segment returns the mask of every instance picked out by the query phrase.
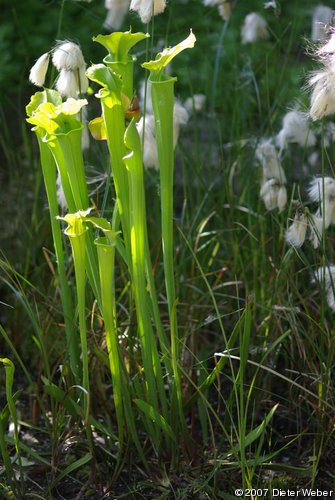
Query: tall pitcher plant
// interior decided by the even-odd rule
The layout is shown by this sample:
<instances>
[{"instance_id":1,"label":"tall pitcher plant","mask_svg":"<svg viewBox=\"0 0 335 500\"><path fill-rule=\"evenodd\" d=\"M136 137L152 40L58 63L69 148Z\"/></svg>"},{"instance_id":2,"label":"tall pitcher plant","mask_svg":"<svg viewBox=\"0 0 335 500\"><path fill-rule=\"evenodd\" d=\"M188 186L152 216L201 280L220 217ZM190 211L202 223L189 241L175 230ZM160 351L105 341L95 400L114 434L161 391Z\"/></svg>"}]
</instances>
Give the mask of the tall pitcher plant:
<instances>
[{"instance_id":1,"label":"tall pitcher plant","mask_svg":"<svg viewBox=\"0 0 335 500\"><path fill-rule=\"evenodd\" d=\"M164 329L161 321L148 237L144 178L141 141L135 123L138 112L133 87L133 70L135 58L129 54L130 48L150 35L130 32L99 35L94 39L109 51L102 64L93 65L86 72L90 80L102 87L96 95L101 102L102 116L89 123L93 137L107 140L116 197L113 221L89 216L89 201L82 154L80 146L83 125L78 118L81 108L87 104L87 100L70 98L63 102L58 92L47 89L34 95L27 107L28 122L32 124L38 140L51 220L71 366L76 382L82 384L87 394L83 404L87 417L90 410L89 353L87 338L85 303L88 299L84 292L86 273L104 322L113 389L120 453L130 441L135 445L145 465L145 458L135 422L140 420L158 456L162 450L167 451L175 463L178 458L178 437L188 441L182 398L180 356L177 317L177 300L175 288L173 238L173 173L174 169L173 138L174 79L163 72L168 63L182 50L193 47L195 40L193 33L181 43L158 54L155 60L141 65L150 71L160 173L161 211L164 274L169 316L169 330ZM114 280L116 269L114 264L117 253L126 262L135 304L139 348L135 356L128 357L126 363L119 343ZM64 248L61 236L56 198L56 169L59 173L69 212L63 219L70 224L66 234L70 237L75 271L77 304L79 316L79 336L76 327L72 298L65 272ZM105 234L94 241L93 230ZM81 226L78 234L73 229Z\"/></svg>"}]
</instances>

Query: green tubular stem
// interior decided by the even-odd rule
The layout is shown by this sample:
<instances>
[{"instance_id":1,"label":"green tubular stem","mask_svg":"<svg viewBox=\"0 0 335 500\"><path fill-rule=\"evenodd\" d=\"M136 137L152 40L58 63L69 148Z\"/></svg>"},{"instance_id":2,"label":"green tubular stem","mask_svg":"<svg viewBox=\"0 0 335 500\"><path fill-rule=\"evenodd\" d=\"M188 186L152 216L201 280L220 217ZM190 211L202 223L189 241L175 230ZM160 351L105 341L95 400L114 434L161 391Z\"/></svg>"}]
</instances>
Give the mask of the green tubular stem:
<instances>
[{"instance_id":1,"label":"green tubular stem","mask_svg":"<svg viewBox=\"0 0 335 500\"><path fill-rule=\"evenodd\" d=\"M114 245L110 244L106 238L100 238L94 241L97 247L101 290L102 312L105 326L107 346L111 373L113 383L114 401L118 425L119 450L122 450L124 440L123 431L125 422L124 421L122 403L122 395L123 391L122 384L118 341L116 323L116 314L114 290L114 266L115 250ZM124 391L128 392L128 387L124 387Z\"/></svg>"},{"instance_id":2,"label":"green tubular stem","mask_svg":"<svg viewBox=\"0 0 335 500\"><path fill-rule=\"evenodd\" d=\"M173 190L174 168L173 125L174 95L174 87L175 79L162 74L162 79L158 81L151 79L151 96L154 115L160 173L161 211L161 216L163 251L164 272L170 322L171 342L171 357L174 379L172 399L173 419L173 425L177 427L176 416L178 414L183 436L188 436L183 410L181 379L178 365L179 355L179 340L176 308L177 304L175 288L174 271L173 219Z\"/></svg>"},{"instance_id":3,"label":"green tubular stem","mask_svg":"<svg viewBox=\"0 0 335 500\"><path fill-rule=\"evenodd\" d=\"M66 134L60 134L48 144L56 162L60 174L65 196L68 205L69 211L73 213L80 210L86 210L89 205L85 175L81 147L81 128L72 130L72 131ZM93 235L90 227L86 239L87 263L87 273L94 294L100 307L101 301L99 285L99 273L98 268L97 255L93 240Z\"/></svg>"},{"instance_id":4,"label":"green tubular stem","mask_svg":"<svg viewBox=\"0 0 335 500\"><path fill-rule=\"evenodd\" d=\"M84 398L85 404L85 411L86 417L88 417L89 411L89 379L88 354L86 332L85 298L85 267L86 253L85 249L86 231L78 235L70 235L67 233L70 239L72 250L74 264L77 295L77 299L79 322L80 337L82 353L83 377L82 383L83 387L87 393Z\"/></svg>"},{"instance_id":5,"label":"green tubular stem","mask_svg":"<svg viewBox=\"0 0 335 500\"><path fill-rule=\"evenodd\" d=\"M66 134L57 134L57 144L61 151L66 163L67 171L70 184L76 206L80 206L83 209L87 209L89 204L83 159L81 145L81 140L82 128L72 130Z\"/></svg>"},{"instance_id":6,"label":"green tubular stem","mask_svg":"<svg viewBox=\"0 0 335 500\"><path fill-rule=\"evenodd\" d=\"M156 390L158 390L164 417L167 418L167 405L162 372L156 344L152 327L149 309L149 297L146 286L146 266L145 251L146 245L145 241L147 236L145 199L141 148L140 139L133 120L127 129L125 137L125 143L131 152L124 159L129 172L130 192L131 244L131 248L133 272L133 279L140 337L142 347L144 368L147 379L148 396L150 403L157 412L158 410L158 404Z\"/></svg>"},{"instance_id":7,"label":"green tubular stem","mask_svg":"<svg viewBox=\"0 0 335 500\"><path fill-rule=\"evenodd\" d=\"M166 80L156 81L152 81L151 92L153 109L154 113L158 154L160 169L161 213L163 253L165 280L170 320L172 320L172 313L176 298L174 276L173 234L173 187L174 165L173 130L174 87L175 79L169 78ZM175 332L177 332L177 325L174 325Z\"/></svg>"},{"instance_id":8,"label":"green tubular stem","mask_svg":"<svg viewBox=\"0 0 335 500\"><path fill-rule=\"evenodd\" d=\"M117 331L116 318L114 286L114 266L115 250L114 246L107 242L107 238L100 238L94 242L97 246L101 286L102 302L102 311L105 325L107 346L111 373L113 383L114 401L118 425L119 449L122 453L124 440L124 428L126 427L129 435L134 443L144 464L147 468L146 460L137 435L134 414L131 405L131 398L129 380L128 374L120 356Z\"/></svg>"},{"instance_id":9,"label":"green tubular stem","mask_svg":"<svg viewBox=\"0 0 335 500\"><path fill-rule=\"evenodd\" d=\"M110 155L113 176L121 221L126 249L130 247L129 209L129 186L128 175L122 159L125 153L123 141L125 130L125 116L121 105L116 104L111 107L108 106L106 99L102 98L101 101L104 121L106 129L108 147Z\"/></svg>"},{"instance_id":10,"label":"green tubular stem","mask_svg":"<svg viewBox=\"0 0 335 500\"><path fill-rule=\"evenodd\" d=\"M62 239L62 233L59 220L55 217L59 216L56 189L56 165L53 157L47 145L38 137L38 141L40 150L41 163L50 214L50 219L58 273L62 306L64 315L65 329L70 362L70 367L77 384L80 379L80 360L76 328L74 326L74 314L72 298L70 288L67 282L64 259L64 251Z\"/></svg>"},{"instance_id":11,"label":"green tubular stem","mask_svg":"<svg viewBox=\"0 0 335 500\"><path fill-rule=\"evenodd\" d=\"M160 344L161 349L164 356L164 362L168 373L172 377L172 370L170 360L170 355L167 337L162 325L158 304L157 293L153 275L152 264L150 255L150 251L148 237L147 226L145 223L145 259L147 282L148 290L150 295L151 301L152 312L156 327L158 337Z\"/></svg>"}]
</instances>

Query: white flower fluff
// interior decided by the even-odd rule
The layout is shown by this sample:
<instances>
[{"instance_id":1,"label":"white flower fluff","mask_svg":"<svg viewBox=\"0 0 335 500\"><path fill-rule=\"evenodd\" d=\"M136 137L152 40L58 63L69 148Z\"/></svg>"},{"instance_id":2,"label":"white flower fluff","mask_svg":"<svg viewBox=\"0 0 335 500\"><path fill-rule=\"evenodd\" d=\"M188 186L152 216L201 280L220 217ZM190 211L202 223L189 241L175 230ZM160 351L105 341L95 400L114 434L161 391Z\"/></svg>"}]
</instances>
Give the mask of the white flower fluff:
<instances>
[{"instance_id":1,"label":"white flower fluff","mask_svg":"<svg viewBox=\"0 0 335 500\"><path fill-rule=\"evenodd\" d=\"M30 72L29 78L32 83L37 86L42 87L43 87L44 83L45 83L45 79L48 68L50 58L50 54L48 53L44 53L43 55L38 58L36 62L31 69Z\"/></svg>"},{"instance_id":2,"label":"white flower fluff","mask_svg":"<svg viewBox=\"0 0 335 500\"><path fill-rule=\"evenodd\" d=\"M252 43L258 40L263 40L268 39L270 35L269 35L267 23L265 19L260 15L254 12L252 12L245 17L243 25L241 31L242 44Z\"/></svg>"},{"instance_id":3,"label":"white flower fluff","mask_svg":"<svg viewBox=\"0 0 335 500\"><path fill-rule=\"evenodd\" d=\"M143 163L146 168L153 168L157 170L159 169L159 164L155 128L155 122L154 115L148 112L143 118L142 116L136 126L142 142L143 139ZM189 118L189 116L186 110L179 101L176 101L174 106L173 123L173 147L175 148L178 141L181 126L186 125Z\"/></svg>"},{"instance_id":4,"label":"white flower fluff","mask_svg":"<svg viewBox=\"0 0 335 500\"><path fill-rule=\"evenodd\" d=\"M265 206L268 211L271 211L277 208L281 211L285 207L287 199L286 188L279 183L276 179L272 178L273 179L266 180L264 179L261 186L260 195L263 200Z\"/></svg>"},{"instance_id":5,"label":"white flower fluff","mask_svg":"<svg viewBox=\"0 0 335 500\"><path fill-rule=\"evenodd\" d=\"M314 74L309 81L309 86L313 89L311 97L310 112L311 119L315 121L325 116L335 113L335 69L329 66L323 71Z\"/></svg>"},{"instance_id":6,"label":"white flower fluff","mask_svg":"<svg viewBox=\"0 0 335 500\"><path fill-rule=\"evenodd\" d=\"M277 9L277 4L276 0L271 0L264 2L264 9L271 9L269 8Z\"/></svg>"},{"instance_id":7,"label":"white flower fluff","mask_svg":"<svg viewBox=\"0 0 335 500\"><path fill-rule=\"evenodd\" d=\"M63 188L61 181L60 175L58 174L56 183L57 191L57 199L59 206L64 213L67 209L67 204Z\"/></svg>"},{"instance_id":8,"label":"white flower fluff","mask_svg":"<svg viewBox=\"0 0 335 500\"><path fill-rule=\"evenodd\" d=\"M114 30L119 30L129 9L130 5L130 0L105 0L105 7L107 10L107 16L104 23L104 28L110 28Z\"/></svg>"},{"instance_id":9,"label":"white flower fluff","mask_svg":"<svg viewBox=\"0 0 335 500\"><path fill-rule=\"evenodd\" d=\"M139 92L141 107L143 109L143 113L146 113L153 114L152 102L151 97L151 83L150 79L145 80L145 79L141 81L140 86Z\"/></svg>"},{"instance_id":10,"label":"white flower fluff","mask_svg":"<svg viewBox=\"0 0 335 500\"><path fill-rule=\"evenodd\" d=\"M62 42L59 42L53 50L52 61L54 65L59 72L59 74L55 84L56 88L63 96L68 97L76 98L82 93L86 93L88 88L89 83L86 74L86 65L79 45L69 41Z\"/></svg>"},{"instance_id":11,"label":"white flower fluff","mask_svg":"<svg viewBox=\"0 0 335 500\"><path fill-rule=\"evenodd\" d=\"M310 184L308 191L309 199L313 202L319 202L319 207L316 213L311 216L311 222L310 226L311 230L311 234L310 238L314 247L317 248L320 242L323 226L326 230L331 224L335 224L335 179L328 177L323 178L321 177L316 177Z\"/></svg>"},{"instance_id":12,"label":"white flower fluff","mask_svg":"<svg viewBox=\"0 0 335 500\"><path fill-rule=\"evenodd\" d=\"M189 117L188 113L184 106L178 101L176 101L174 105L173 122L173 144L174 148L175 148L178 141L180 131L180 127L186 125L188 121Z\"/></svg>"},{"instance_id":13,"label":"white flower fluff","mask_svg":"<svg viewBox=\"0 0 335 500\"><path fill-rule=\"evenodd\" d=\"M316 214L311 214L309 222L310 234L309 238L312 244L315 249L318 248L321 241L323 225L323 218Z\"/></svg>"},{"instance_id":14,"label":"white flower fluff","mask_svg":"<svg viewBox=\"0 0 335 500\"><path fill-rule=\"evenodd\" d=\"M267 139L259 143L256 149L255 155L258 160L261 164L263 169L263 177L267 180L273 178L280 182L278 183L286 184L286 177L283 169L280 163L277 152L275 147L269 139Z\"/></svg>"},{"instance_id":15,"label":"white flower fluff","mask_svg":"<svg viewBox=\"0 0 335 500\"><path fill-rule=\"evenodd\" d=\"M190 113L194 110L196 112L200 112L204 109L206 101L206 97L204 94L198 93L200 94L195 94L192 96L186 99L184 103L184 106L187 112Z\"/></svg>"},{"instance_id":16,"label":"white flower fluff","mask_svg":"<svg viewBox=\"0 0 335 500\"><path fill-rule=\"evenodd\" d=\"M53 50L52 61L57 70L59 71L63 70L72 71L78 70L81 66L86 66L83 55L81 49L79 45L73 42L67 41L59 41Z\"/></svg>"},{"instance_id":17,"label":"white flower fluff","mask_svg":"<svg viewBox=\"0 0 335 500\"><path fill-rule=\"evenodd\" d=\"M323 46L319 48L317 52L319 55L323 55L334 54L335 52L335 32L333 31L328 41Z\"/></svg>"},{"instance_id":18,"label":"white flower fluff","mask_svg":"<svg viewBox=\"0 0 335 500\"><path fill-rule=\"evenodd\" d=\"M330 7L322 5L318 5L313 9L312 22L312 28L311 37L312 41L323 41L327 38L327 34L326 27L331 24L332 18L332 10Z\"/></svg>"},{"instance_id":19,"label":"white flower fluff","mask_svg":"<svg viewBox=\"0 0 335 500\"><path fill-rule=\"evenodd\" d=\"M292 110L287 113L284 117L282 123L282 128L278 134L276 138L276 143L278 147L282 150L286 148L289 143L296 143L304 147L310 147L316 145L316 138L313 132L311 132L309 126L307 116L303 113L296 110Z\"/></svg>"},{"instance_id":20,"label":"white flower fluff","mask_svg":"<svg viewBox=\"0 0 335 500\"><path fill-rule=\"evenodd\" d=\"M157 170L159 169L158 153L157 148L156 138L155 131L155 125L154 116L151 114L147 114L139 120L136 125L138 132L143 143L143 163L146 168L153 168Z\"/></svg>"},{"instance_id":21,"label":"white flower fluff","mask_svg":"<svg viewBox=\"0 0 335 500\"><path fill-rule=\"evenodd\" d=\"M293 246L297 247L301 247L306 239L306 235L308 226L308 221L307 216L304 211L298 210L295 215L292 225L288 228L285 234L285 238L288 243Z\"/></svg>"},{"instance_id":22,"label":"white flower fluff","mask_svg":"<svg viewBox=\"0 0 335 500\"><path fill-rule=\"evenodd\" d=\"M225 0L220 4L218 6L218 11L220 16L224 21L228 21L230 18L232 11L232 3L229 1Z\"/></svg>"},{"instance_id":23,"label":"white flower fluff","mask_svg":"<svg viewBox=\"0 0 335 500\"><path fill-rule=\"evenodd\" d=\"M310 184L308 191L308 195L311 201L315 201L323 203L323 193L325 197L325 202L330 201L335 202L335 179L328 177L315 177Z\"/></svg>"},{"instance_id":24,"label":"white flower fluff","mask_svg":"<svg viewBox=\"0 0 335 500\"><path fill-rule=\"evenodd\" d=\"M263 173L261 185L260 195L265 205L266 209L270 211L278 208L280 212L284 209L287 203L286 177L283 169L280 164L277 152L274 145L272 144L271 140L263 140L258 146L256 150L256 157L262 166Z\"/></svg>"},{"instance_id":25,"label":"white flower fluff","mask_svg":"<svg viewBox=\"0 0 335 500\"><path fill-rule=\"evenodd\" d=\"M335 312L335 265L331 265L333 266L321 267L316 270L314 279L311 281L315 282L317 281L322 288L324 285L325 293L326 291L327 302L330 308Z\"/></svg>"},{"instance_id":26,"label":"white flower fluff","mask_svg":"<svg viewBox=\"0 0 335 500\"><path fill-rule=\"evenodd\" d=\"M138 12L142 22L146 24L150 21L152 16L160 14L164 12L166 5L166 0L132 0L130 6L130 10Z\"/></svg>"}]
</instances>

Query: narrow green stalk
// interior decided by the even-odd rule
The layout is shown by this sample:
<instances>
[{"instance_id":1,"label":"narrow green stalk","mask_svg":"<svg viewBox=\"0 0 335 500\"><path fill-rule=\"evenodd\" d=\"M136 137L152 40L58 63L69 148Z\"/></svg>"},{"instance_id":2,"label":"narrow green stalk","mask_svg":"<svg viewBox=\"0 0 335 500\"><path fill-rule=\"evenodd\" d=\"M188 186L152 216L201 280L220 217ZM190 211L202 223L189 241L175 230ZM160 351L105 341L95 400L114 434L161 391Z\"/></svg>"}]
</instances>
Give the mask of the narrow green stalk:
<instances>
[{"instance_id":1,"label":"narrow green stalk","mask_svg":"<svg viewBox=\"0 0 335 500\"><path fill-rule=\"evenodd\" d=\"M71 207L69 204L69 210L73 212L85 210L89 207L89 202L81 146L81 138L82 126L80 129L74 130L66 134L58 134L55 140L50 143L50 149L55 159L59 171L63 173L61 176L62 183L64 178L68 178L70 189L69 201L71 202ZM101 303L99 284L99 276L96 250L94 246L92 230L90 228L86 238L87 264L87 274L94 294L99 304ZM68 203L67 197L68 193L64 188L65 197ZM74 204L74 211L72 205L72 199Z\"/></svg>"},{"instance_id":2,"label":"narrow green stalk","mask_svg":"<svg viewBox=\"0 0 335 500\"><path fill-rule=\"evenodd\" d=\"M74 314L71 293L66 275L64 257L64 251L62 239L62 235L59 221L55 218L59 215L56 190L56 166L52 155L47 146L41 139L37 133L38 142L40 150L41 163L50 214L50 220L57 265L58 274L60 286L60 292L65 324L65 330L71 370L77 384L80 377L80 364L79 353L76 329L74 327Z\"/></svg>"},{"instance_id":3,"label":"narrow green stalk","mask_svg":"<svg viewBox=\"0 0 335 500\"><path fill-rule=\"evenodd\" d=\"M167 417L167 405L162 372L156 344L151 323L149 308L149 298L146 287L146 282L145 239L147 234L146 227L146 216L142 158L140 140L134 121L133 120L127 129L125 137L125 143L127 147L131 151L124 159L126 166L129 171L130 191L131 245L133 273L133 278L139 330L142 348L144 369L146 377L147 393L148 400L158 414L157 388L162 407L163 415Z\"/></svg>"},{"instance_id":4,"label":"narrow green stalk","mask_svg":"<svg viewBox=\"0 0 335 500\"><path fill-rule=\"evenodd\" d=\"M18 419L14 400L12 391L13 387L15 367L12 361L7 358L0 358L0 362L5 366L6 379L5 384L6 394L6 398L10 415L12 419L14 426L14 439L16 452L18 460L21 486L22 494L24 489L24 477L22 465L20 445L18 425ZM4 459L8 462L8 458L5 451L4 455ZM1 447L3 449L3 443Z\"/></svg>"},{"instance_id":5,"label":"narrow green stalk","mask_svg":"<svg viewBox=\"0 0 335 500\"><path fill-rule=\"evenodd\" d=\"M89 414L89 372L88 355L86 331L85 297L85 270L86 252L85 247L86 233L86 229L81 233L74 234L69 231L71 230L66 230L66 234L70 237L75 273L77 296L77 301L79 321L79 326L82 356L83 372L82 385L86 393L84 397L85 402L84 407L85 407L86 421Z\"/></svg>"},{"instance_id":6,"label":"narrow green stalk","mask_svg":"<svg viewBox=\"0 0 335 500\"><path fill-rule=\"evenodd\" d=\"M123 141L125 130L125 114L123 108L121 96L121 81L117 75L104 65L100 64L88 69L87 73L89 78L103 86L103 87L97 95L100 98L107 139L108 148L110 153L111 166L112 170L119 211L125 244L125 248L129 255L129 262L131 261L129 251L130 245L129 206L129 188L128 175L122 160L125 153L125 149Z\"/></svg>"},{"instance_id":7,"label":"narrow green stalk","mask_svg":"<svg viewBox=\"0 0 335 500\"><path fill-rule=\"evenodd\" d=\"M170 322L171 361L174 378L172 400L172 424L177 434L178 422L179 419L184 436L187 435L186 427L183 410L180 370L178 366L179 354L179 341L176 306L177 304L175 288L174 265L173 222L173 180L174 164L173 141L173 118L174 96L174 85L175 79L169 77L159 82L152 81L151 92L155 123L158 153L160 168L161 214L164 271Z\"/></svg>"},{"instance_id":8,"label":"narrow green stalk","mask_svg":"<svg viewBox=\"0 0 335 500\"><path fill-rule=\"evenodd\" d=\"M151 80L151 92L153 109L154 113L159 163L160 167L161 218L162 230L163 254L165 277L165 281L170 320L172 321L172 314L176 299L174 272L173 220L173 189L174 167L173 128L174 86L176 79L168 77L158 81ZM171 323L171 327L177 335L177 319L175 314L174 319L174 324ZM171 339L176 353L177 353L176 339Z\"/></svg>"},{"instance_id":9,"label":"narrow green stalk","mask_svg":"<svg viewBox=\"0 0 335 500\"><path fill-rule=\"evenodd\" d=\"M114 292L114 272L115 244L105 237L94 240L97 247L101 289L102 307L102 311L105 327L107 346L113 385L114 401L118 425L119 449L122 450L124 439L124 427L125 425L122 405L123 393L120 364L118 338L116 324L115 297ZM124 387L124 391L128 391L128 387Z\"/></svg>"},{"instance_id":10,"label":"narrow green stalk","mask_svg":"<svg viewBox=\"0 0 335 500\"><path fill-rule=\"evenodd\" d=\"M150 70L151 94L154 115L160 173L161 215L164 273L170 322L171 354L171 361L174 378L172 386L172 403L171 420L173 429L176 437L180 428L185 441L188 441L188 433L183 410L180 370L178 365L179 359L179 340L176 307L177 303L175 287L174 263L173 228L173 189L174 167L173 126L174 98L174 84L176 79L163 74L164 69L175 56L185 49L193 47L196 39L192 32L185 40L173 47L165 49L157 55L156 59L145 63L141 66ZM178 454L176 449L172 460L176 463Z\"/></svg>"}]
</instances>

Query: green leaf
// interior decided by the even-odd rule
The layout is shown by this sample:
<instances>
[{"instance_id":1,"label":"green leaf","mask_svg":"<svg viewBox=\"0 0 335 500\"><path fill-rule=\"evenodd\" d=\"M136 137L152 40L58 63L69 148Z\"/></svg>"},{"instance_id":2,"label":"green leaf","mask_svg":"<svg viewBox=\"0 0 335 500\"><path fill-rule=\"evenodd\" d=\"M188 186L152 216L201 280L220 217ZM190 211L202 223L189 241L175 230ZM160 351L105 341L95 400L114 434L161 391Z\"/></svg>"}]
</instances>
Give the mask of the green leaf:
<instances>
[{"instance_id":1,"label":"green leaf","mask_svg":"<svg viewBox=\"0 0 335 500\"><path fill-rule=\"evenodd\" d=\"M161 428L165 435L166 435L172 440L176 443L176 438L170 426L162 415L159 414L151 405L140 399L135 399L134 401L138 408L143 412L145 416L153 422L158 424Z\"/></svg>"},{"instance_id":2,"label":"green leaf","mask_svg":"<svg viewBox=\"0 0 335 500\"><path fill-rule=\"evenodd\" d=\"M71 416L75 417L84 418L84 412L81 406L74 401L70 396L70 395L49 381L46 377L42 376L42 380L45 385L45 392L52 397L58 402L63 404L64 408L69 412ZM95 419L89 415L88 423L93 426L101 432L106 435L116 439L116 436L111 433L107 428Z\"/></svg>"},{"instance_id":3,"label":"green leaf","mask_svg":"<svg viewBox=\"0 0 335 500\"><path fill-rule=\"evenodd\" d=\"M126 62L129 58L128 54L130 49L139 42L151 36L147 33L132 33L130 28L130 30L126 32L115 32L108 35L99 35L93 38L93 41L99 43L105 47L109 52L112 56L115 62Z\"/></svg>"},{"instance_id":4,"label":"green leaf","mask_svg":"<svg viewBox=\"0 0 335 500\"><path fill-rule=\"evenodd\" d=\"M112 231L111 225L105 218L99 217L87 217L85 220L85 221L93 224L96 228L101 230L105 232L110 231Z\"/></svg>"},{"instance_id":5,"label":"green leaf","mask_svg":"<svg viewBox=\"0 0 335 500\"><path fill-rule=\"evenodd\" d=\"M56 484L60 481L65 477L75 470L83 466L90 461L91 461L92 457L93 456L89 453L88 453L68 466L56 477Z\"/></svg>"},{"instance_id":6,"label":"green leaf","mask_svg":"<svg viewBox=\"0 0 335 500\"><path fill-rule=\"evenodd\" d=\"M173 47L167 48L157 55L155 60L143 63L142 67L151 71L151 75L160 74L163 70L173 59L177 55L182 51L188 48L193 48L196 40L195 36L191 30L189 36L184 40L178 44Z\"/></svg>"},{"instance_id":7,"label":"green leaf","mask_svg":"<svg viewBox=\"0 0 335 500\"><path fill-rule=\"evenodd\" d=\"M50 461L46 460L41 454L37 453L34 449L27 445L21 442L20 444L20 448L26 453L35 459L37 462L50 466ZM11 437L6 436L6 440L9 444L13 444L15 440Z\"/></svg>"},{"instance_id":8,"label":"green leaf","mask_svg":"<svg viewBox=\"0 0 335 500\"><path fill-rule=\"evenodd\" d=\"M280 404L276 404L265 417L261 424L254 429L246 436L245 435L243 446L246 447L252 444L256 440L261 437L264 432L266 427L272 418L279 405ZM239 452L241 448L241 444L239 443L231 449L226 455L227 457Z\"/></svg>"}]
</instances>

